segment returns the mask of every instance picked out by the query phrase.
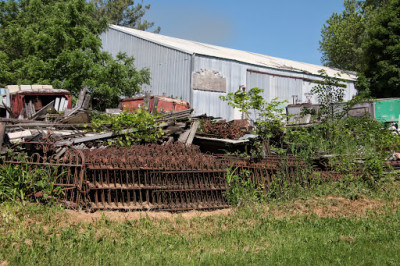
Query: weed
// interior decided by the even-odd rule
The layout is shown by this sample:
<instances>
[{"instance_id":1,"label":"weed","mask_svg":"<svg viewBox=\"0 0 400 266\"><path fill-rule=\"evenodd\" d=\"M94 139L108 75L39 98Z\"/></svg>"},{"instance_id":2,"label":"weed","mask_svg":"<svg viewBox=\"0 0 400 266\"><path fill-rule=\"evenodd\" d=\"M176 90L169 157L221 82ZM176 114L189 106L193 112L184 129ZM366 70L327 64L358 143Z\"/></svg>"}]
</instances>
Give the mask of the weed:
<instances>
[{"instance_id":1,"label":"weed","mask_svg":"<svg viewBox=\"0 0 400 266\"><path fill-rule=\"evenodd\" d=\"M28 199L28 195L34 195L39 191L45 200L51 196L60 196L62 192L60 187L55 187L56 182L66 174L65 172L61 171L55 166L49 166L42 168L29 169L27 164L22 163L20 164L5 164L0 167L0 202L5 201L17 201L26 202ZM20 155L22 162L24 159L24 155Z\"/></svg>"},{"instance_id":2,"label":"weed","mask_svg":"<svg viewBox=\"0 0 400 266\"><path fill-rule=\"evenodd\" d=\"M264 184L257 184L252 173L245 169L240 169L237 166L234 170L232 167L227 170L226 179L227 184L229 188L226 192L226 196L228 200L232 205L236 206L240 205L244 202L252 202L259 201L263 196Z\"/></svg>"}]
</instances>

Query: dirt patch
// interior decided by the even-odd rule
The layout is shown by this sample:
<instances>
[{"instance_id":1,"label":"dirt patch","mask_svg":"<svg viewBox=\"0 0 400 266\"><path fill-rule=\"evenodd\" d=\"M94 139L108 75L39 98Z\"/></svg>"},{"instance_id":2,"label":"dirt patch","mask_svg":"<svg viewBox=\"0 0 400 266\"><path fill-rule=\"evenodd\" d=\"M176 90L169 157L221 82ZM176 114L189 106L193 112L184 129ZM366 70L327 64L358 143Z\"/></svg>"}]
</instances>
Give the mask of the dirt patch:
<instances>
[{"instance_id":1,"label":"dirt patch","mask_svg":"<svg viewBox=\"0 0 400 266\"><path fill-rule=\"evenodd\" d=\"M340 238L340 241L346 242L349 242L350 243L355 241L354 237L346 236L340 236L339 240Z\"/></svg>"},{"instance_id":2,"label":"dirt patch","mask_svg":"<svg viewBox=\"0 0 400 266\"><path fill-rule=\"evenodd\" d=\"M66 210L67 216L67 220L71 223L75 224L80 223L92 223L100 220L104 218L108 219L108 220L120 222L136 220L144 218L148 218L154 220L160 220L164 219L169 220L174 220L177 218L182 218L186 220L189 220L200 217L206 217L224 215L228 215L233 209L221 209L223 210L207 211L192 211L181 213L159 212L129 212L107 211L99 211L92 213L88 213L79 211Z\"/></svg>"},{"instance_id":3,"label":"dirt patch","mask_svg":"<svg viewBox=\"0 0 400 266\"><path fill-rule=\"evenodd\" d=\"M279 217L315 214L320 217L359 217L367 215L370 212L378 212L384 208L388 203L378 199L367 199L351 200L341 197L327 196L329 197L316 198L309 200L297 200L292 203L281 206L275 206L270 208L267 212L267 214ZM400 206L398 202L391 202L392 207Z\"/></svg>"}]
</instances>

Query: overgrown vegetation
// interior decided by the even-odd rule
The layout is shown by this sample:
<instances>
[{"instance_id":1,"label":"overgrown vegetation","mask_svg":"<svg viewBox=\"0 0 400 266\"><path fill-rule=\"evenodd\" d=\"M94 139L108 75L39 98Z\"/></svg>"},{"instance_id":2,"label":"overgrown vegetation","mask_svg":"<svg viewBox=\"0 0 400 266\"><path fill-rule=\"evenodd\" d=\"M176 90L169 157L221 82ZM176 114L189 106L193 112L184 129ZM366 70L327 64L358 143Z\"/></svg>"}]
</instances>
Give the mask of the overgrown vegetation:
<instances>
[{"instance_id":1,"label":"overgrown vegetation","mask_svg":"<svg viewBox=\"0 0 400 266\"><path fill-rule=\"evenodd\" d=\"M286 117L281 107L282 103L275 100L267 102L261 97L263 90L256 88L247 91L239 90L221 98L234 108L238 108L247 118L256 113L255 129L254 133L258 134L258 140L250 144L244 156L254 159L258 159L270 153L279 154L283 157L293 155L302 159L306 165L297 168L299 181L291 182L286 182L288 170L284 159L282 160L281 167L276 173L272 185L261 194L259 184L254 183L254 177L249 173L238 176L235 171L229 172L228 177L231 191L227 194L232 203L236 205L243 201L254 201L292 198L302 191L318 186L325 181L319 179L317 169L333 171L345 177L336 184L345 190L350 189L348 196L356 199L360 190L374 190L383 184L380 180L386 180L391 177L391 170L386 160L395 152L400 150L400 137L394 134L383 124L368 116L356 117L349 117L348 112L357 103L371 100L360 95L347 103L343 103L345 86L340 77L330 77L322 71L323 80L315 85L312 91L318 98L320 105L319 112L313 114L317 123L309 127L292 127L284 128Z\"/></svg>"},{"instance_id":2,"label":"overgrown vegetation","mask_svg":"<svg viewBox=\"0 0 400 266\"><path fill-rule=\"evenodd\" d=\"M62 194L61 188L55 186L56 182L66 173L57 171L56 166L49 166L41 168L29 169L27 164L19 164L9 165L5 164L0 167L0 202L7 201L15 202L18 201L24 203L33 199L38 196L40 200L46 201L54 197L61 196ZM27 159L24 154L20 154L18 159L22 162Z\"/></svg>"},{"instance_id":3,"label":"overgrown vegetation","mask_svg":"<svg viewBox=\"0 0 400 266\"><path fill-rule=\"evenodd\" d=\"M225 96L220 96L220 100L227 101L230 106L238 109L243 115L244 119L254 119L255 132L259 137L259 141L254 144L251 150L253 157L262 157L265 155L265 151L269 152L271 144L272 145L278 148L282 143L284 124L286 121L286 114L283 112L286 101L279 101L275 98L269 102L263 98L262 94L264 90L257 88L251 88L249 91L240 89L233 93L229 93Z\"/></svg>"},{"instance_id":4,"label":"overgrown vegetation","mask_svg":"<svg viewBox=\"0 0 400 266\"><path fill-rule=\"evenodd\" d=\"M92 127L96 133L104 130L106 125L116 134L120 133L122 135L113 141L108 144L115 144L119 146L128 146L136 144L155 143L163 134L161 127L159 127L160 123L158 122L160 117L157 113L153 114L143 108L139 108L131 112L122 111L119 115L107 114L94 114L92 118Z\"/></svg>"}]
</instances>

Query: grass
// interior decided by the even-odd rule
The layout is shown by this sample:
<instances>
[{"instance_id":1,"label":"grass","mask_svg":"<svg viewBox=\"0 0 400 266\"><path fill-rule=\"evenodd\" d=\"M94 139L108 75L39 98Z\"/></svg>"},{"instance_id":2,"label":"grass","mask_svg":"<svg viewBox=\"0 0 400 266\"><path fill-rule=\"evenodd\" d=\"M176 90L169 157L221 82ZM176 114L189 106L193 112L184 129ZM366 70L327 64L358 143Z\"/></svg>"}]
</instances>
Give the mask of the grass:
<instances>
[{"instance_id":1,"label":"grass","mask_svg":"<svg viewBox=\"0 0 400 266\"><path fill-rule=\"evenodd\" d=\"M400 260L400 186L398 182L383 184L377 191L365 193L361 191L357 200L352 200L331 184L323 185L294 199L277 200L262 204L247 203L222 215L215 214L204 218L196 214L141 214L130 214L136 218L120 219L113 219L113 216L129 216L129 214L109 213L84 214L65 210L56 205L6 203L0 204L0 262L10 264L93 265L116 264L160 264L164 265L179 264L296 264L351 264L397 264ZM78 219L81 215L87 219Z\"/></svg>"}]
</instances>

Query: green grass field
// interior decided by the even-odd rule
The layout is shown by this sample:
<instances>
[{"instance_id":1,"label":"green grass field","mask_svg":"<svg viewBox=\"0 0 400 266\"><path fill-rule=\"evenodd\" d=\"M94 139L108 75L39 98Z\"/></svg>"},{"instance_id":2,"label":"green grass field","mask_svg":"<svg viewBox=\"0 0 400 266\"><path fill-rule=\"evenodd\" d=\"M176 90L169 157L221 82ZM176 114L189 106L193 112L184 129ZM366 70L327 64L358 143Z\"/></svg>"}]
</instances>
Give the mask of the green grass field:
<instances>
[{"instance_id":1,"label":"green grass field","mask_svg":"<svg viewBox=\"0 0 400 266\"><path fill-rule=\"evenodd\" d=\"M332 191L321 190L309 192L296 199L272 201L268 203L257 204L247 203L236 209L206 213L194 212L177 214L157 213L125 213L99 212L88 214L65 210L55 205L49 206L31 203L24 206L20 203L4 203L0 205L0 265L31 264L58 265L151 264L167 265L194 264L264 264L300 265L331 264L360 265L384 264L398 265L400 261L400 184L396 182L382 187L378 192L372 193L360 194L357 200L352 200Z\"/></svg>"}]
</instances>

